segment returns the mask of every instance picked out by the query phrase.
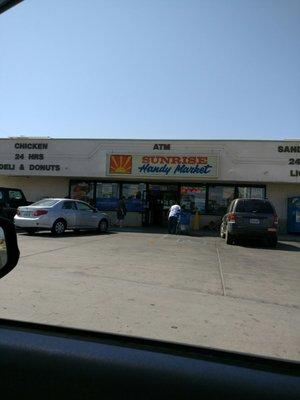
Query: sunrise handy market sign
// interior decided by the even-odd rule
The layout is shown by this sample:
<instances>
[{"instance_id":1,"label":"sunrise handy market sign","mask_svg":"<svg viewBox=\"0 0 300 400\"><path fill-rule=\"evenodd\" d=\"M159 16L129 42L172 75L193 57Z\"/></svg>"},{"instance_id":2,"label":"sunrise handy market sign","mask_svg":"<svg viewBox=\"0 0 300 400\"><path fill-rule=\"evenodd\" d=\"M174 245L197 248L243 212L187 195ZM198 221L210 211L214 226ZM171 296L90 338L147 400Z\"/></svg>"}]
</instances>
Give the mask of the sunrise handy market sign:
<instances>
[{"instance_id":1,"label":"sunrise handy market sign","mask_svg":"<svg viewBox=\"0 0 300 400\"><path fill-rule=\"evenodd\" d=\"M188 178L218 178L218 157L215 155L139 155L113 154L109 154L107 161L107 175L114 175L144 177Z\"/></svg>"}]
</instances>

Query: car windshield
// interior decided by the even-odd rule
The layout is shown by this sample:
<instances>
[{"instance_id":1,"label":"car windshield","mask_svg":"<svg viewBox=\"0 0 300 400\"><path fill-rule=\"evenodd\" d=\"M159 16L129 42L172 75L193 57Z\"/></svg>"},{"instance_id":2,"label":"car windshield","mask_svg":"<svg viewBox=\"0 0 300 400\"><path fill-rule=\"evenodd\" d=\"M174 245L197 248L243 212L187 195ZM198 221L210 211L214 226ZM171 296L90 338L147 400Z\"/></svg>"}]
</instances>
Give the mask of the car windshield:
<instances>
[{"instance_id":1,"label":"car windshield","mask_svg":"<svg viewBox=\"0 0 300 400\"><path fill-rule=\"evenodd\" d=\"M300 255L300 47L300 1L294 0L88 0L24 0L0 15L0 216L14 221L21 253L19 266L0 282L0 317L139 337L299 361Z\"/></svg>"},{"instance_id":2,"label":"car windshield","mask_svg":"<svg viewBox=\"0 0 300 400\"><path fill-rule=\"evenodd\" d=\"M238 202L236 209L237 212L255 213L262 214L274 214L274 211L270 203L266 201L252 200L246 200Z\"/></svg>"},{"instance_id":3,"label":"car windshield","mask_svg":"<svg viewBox=\"0 0 300 400\"><path fill-rule=\"evenodd\" d=\"M60 200L48 199L45 199L41 200L32 204L31 205L35 207L51 207L58 203L59 201Z\"/></svg>"}]
</instances>

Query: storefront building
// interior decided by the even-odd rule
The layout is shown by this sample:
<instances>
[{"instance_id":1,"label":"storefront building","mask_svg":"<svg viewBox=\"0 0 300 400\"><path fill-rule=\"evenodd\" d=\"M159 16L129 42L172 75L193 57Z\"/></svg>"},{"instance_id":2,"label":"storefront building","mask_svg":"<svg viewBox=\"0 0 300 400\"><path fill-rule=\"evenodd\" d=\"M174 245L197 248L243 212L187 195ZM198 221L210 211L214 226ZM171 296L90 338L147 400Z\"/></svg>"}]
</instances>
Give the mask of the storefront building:
<instances>
[{"instance_id":1,"label":"storefront building","mask_svg":"<svg viewBox=\"0 0 300 400\"><path fill-rule=\"evenodd\" d=\"M300 196L300 140L287 141L205 140L182 140L166 141L144 140L80 139L60 139L18 137L0 140L0 186L21 188L29 201L36 201L45 197L70 197L84 200L89 202L99 209L107 212L114 219L119 198L124 195L127 208L126 225L133 226L165 225L170 202L176 201L193 214L200 213L200 227L218 220L225 212L230 201L237 197L269 198L274 204L278 214L281 230L285 232L287 217L287 203L289 197Z\"/></svg>"}]
</instances>

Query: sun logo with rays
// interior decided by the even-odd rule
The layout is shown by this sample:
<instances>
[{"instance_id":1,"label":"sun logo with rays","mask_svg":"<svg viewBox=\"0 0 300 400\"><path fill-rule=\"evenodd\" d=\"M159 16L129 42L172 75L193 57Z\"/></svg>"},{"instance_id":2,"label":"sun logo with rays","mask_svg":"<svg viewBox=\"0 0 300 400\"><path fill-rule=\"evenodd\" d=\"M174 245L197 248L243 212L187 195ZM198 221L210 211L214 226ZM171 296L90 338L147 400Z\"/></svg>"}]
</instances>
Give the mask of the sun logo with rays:
<instances>
[{"instance_id":1,"label":"sun logo with rays","mask_svg":"<svg viewBox=\"0 0 300 400\"><path fill-rule=\"evenodd\" d=\"M109 170L110 174L131 174L132 170L132 156L130 155L111 155L110 158L110 166Z\"/></svg>"}]
</instances>

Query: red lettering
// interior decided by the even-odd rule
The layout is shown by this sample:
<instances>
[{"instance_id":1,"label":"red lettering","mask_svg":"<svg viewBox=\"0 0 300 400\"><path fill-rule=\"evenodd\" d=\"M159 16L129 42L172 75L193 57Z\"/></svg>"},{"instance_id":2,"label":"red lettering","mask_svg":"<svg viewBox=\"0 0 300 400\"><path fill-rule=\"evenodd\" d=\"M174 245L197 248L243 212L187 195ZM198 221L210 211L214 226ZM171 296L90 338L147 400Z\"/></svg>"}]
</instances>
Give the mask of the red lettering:
<instances>
[{"instance_id":1,"label":"red lettering","mask_svg":"<svg viewBox=\"0 0 300 400\"><path fill-rule=\"evenodd\" d=\"M207 157L197 157L197 164L206 164L207 162Z\"/></svg>"},{"instance_id":2,"label":"red lettering","mask_svg":"<svg viewBox=\"0 0 300 400\"><path fill-rule=\"evenodd\" d=\"M184 164L188 163L187 159L189 159L185 156L183 156L182 159L182 163Z\"/></svg>"},{"instance_id":3,"label":"red lettering","mask_svg":"<svg viewBox=\"0 0 300 400\"><path fill-rule=\"evenodd\" d=\"M169 157L162 157L164 156L160 157L160 163L168 164L169 162Z\"/></svg>"},{"instance_id":4,"label":"red lettering","mask_svg":"<svg viewBox=\"0 0 300 400\"><path fill-rule=\"evenodd\" d=\"M208 160L208 156L142 156L142 163L164 164L191 164L189 165L196 164L207 164Z\"/></svg>"},{"instance_id":5,"label":"red lettering","mask_svg":"<svg viewBox=\"0 0 300 400\"><path fill-rule=\"evenodd\" d=\"M196 162L196 157L188 157L188 164L195 164Z\"/></svg>"},{"instance_id":6,"label":"red lettering","mask_svg":"<svg viewBox=\"0 0 300 400\"><path fill-rule=\"evenodd\" d=\"M174 164L181 164L181 157L174 157L170 158L172 159L171 163Z\"/></svg>"}]
</instances>

